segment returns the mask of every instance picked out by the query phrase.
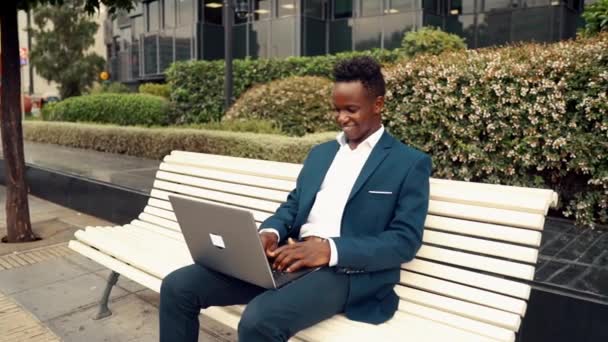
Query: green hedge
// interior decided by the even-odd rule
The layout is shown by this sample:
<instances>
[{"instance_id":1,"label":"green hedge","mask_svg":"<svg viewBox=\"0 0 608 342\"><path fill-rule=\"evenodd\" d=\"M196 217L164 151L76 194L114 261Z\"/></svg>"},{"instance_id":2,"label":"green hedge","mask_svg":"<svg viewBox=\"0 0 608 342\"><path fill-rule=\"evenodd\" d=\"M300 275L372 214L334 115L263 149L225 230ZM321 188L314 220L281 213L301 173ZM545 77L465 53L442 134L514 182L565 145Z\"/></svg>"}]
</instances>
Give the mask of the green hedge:
<instances>
[{"instance_id":1,"label":"green hedge","mask_svg":"<svg viewBox=\"0 0 608 342\"><path fill-rule=\"evenodd\" d=\"M413 57L420 54L429 54L438 55L442 53L452 51L465 50L466 48L465 40L457 35L445 32L437 28L431 27L423 27L416 31L407 32L402 41L402 48L404 53L408 56Z\"/></svg>"},{"instance_id":2,"label":"green hedge","mask_svg":"<svg viewBox=\"0 0 608 342\"><path fill-rule=\"evenodd\" d=\"M333 87L333 82L326 78L313 76L295 76L255 86L245 92L225 115L224 120L237 120L241 119L254 120L272 120L286 135L301 136L305 134L333 130L337 129L330 103L330 99Z\"/></svg>"},{"instance_id":3,"label":"green hedge","mask_svg":"<svg viewBox=\"0 0 608 342\"><path fill-rule=\"evenodd\" d=\"M167 69L166 76L171 89L171 98L175 103L177 112L179 116L178 123L198 123L221 119L223 115L224 60L210 61L198 61L176 62ZM311 57L292 57L284 59L254 59L235 60L233 65L234 85L234 99L240 97L242 93L255 84L260 84L291 76L319 76L331 78L333 67L337 60L365 54L373 56L383 64L391 64L403 57L398 51L378 50L373 50L366 52L351 52L334 55Z\"/></svg>"},{"instance_id":4,"label":"green hedge","mask_svg":"<svg viewBox=\"0 0 608 342\"><path fill-rule=\"evenodd\" d=\"M488 49L432 56L423 56L398 65L387 71L387 108L385 118L388 129L401 139L431 154L434 162L434 177L538 187L554 188L559 194L565 216L574 216L580 225L590 225L594 222L608 223L608 33L595 38L544 45L534 44L496 49Z\"/></svg>"},{"instance_id":5,"label":"green hedge","mask_svg":"<svg viewBox=\"0 0 608 342\"><path fill-rule=\"evenodd\" d=\"M215 154L270 160L301 163L312 146L335 138L336 132L311 135L299 138L288 137L277 135L178 128L160 128L126 127L77 123L26 121L23 123L24 133L24 139L29 141L55 144L104 152L127 154L134 156L160 160L173 150L182 150Z\"/></svg>"},{"instance_id":6,"label":"green hedge","mask_svg":"<svg viewBox=\"0 0 608 342\"><path fill-rule=\"evenodd\" d=\"M139 93L143 93L162 97L166 99L170 99L170 92L169 85L167 84L147 83L143 83L145 84L141 84L138 88Z\"/></svg>"},{"instance_id":7,"label":"green hedge","mask_svg":"<svg viewBox=\"0 0 608 342\"><path fill-rule=\"evenodd\" d=\"M43 107L42 116L44 120L53 121L84 122L109 123L124 125L166 125L171 121L169 117L169 103L164 98L146 94L99 94L74 97Z\"/></svg>"}]
</instances>

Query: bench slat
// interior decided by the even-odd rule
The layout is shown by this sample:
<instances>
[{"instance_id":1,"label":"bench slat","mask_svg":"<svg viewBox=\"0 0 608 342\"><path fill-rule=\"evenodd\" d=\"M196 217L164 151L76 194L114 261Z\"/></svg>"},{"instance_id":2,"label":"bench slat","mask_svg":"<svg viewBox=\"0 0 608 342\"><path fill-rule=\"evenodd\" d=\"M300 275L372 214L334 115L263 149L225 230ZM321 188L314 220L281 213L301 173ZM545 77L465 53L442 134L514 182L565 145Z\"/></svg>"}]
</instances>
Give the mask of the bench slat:
<instances>
[{"instance_id":1,"label":"bench slat","mask_svg":"<svg viewBox=\"0 0 608 342\"><path fill-rule=\"evenodd\" d=\"M417 257L443 262L449 264L461 266L484 271L528 280L532 280L534 276L534 267L529 265L519 264L514 262L508 261L456 251L450 250L443 248L435 247L423 244L417 253Z\"/></svg>"},{"instance_id":2,"label":"bench slat","mask_svg":"<svg viewBox=\"0 0 608 342\"><path fill-rule=\"evenodd\" d=\"M514 331L518 331L521 320L519 315L500 310L477 304L467 302L427 292L400 285L395 287L395 291L400 298L419 304L466 317L472 319L484 322L505 328Z\"/></svg>"},{"instance_id":3,"label":"bench slat","mask_svg":"<svg viewBox=\"0 0 608 342\"><path fill-rule=\"evenodd\" d=\"M406 271L401 271L401 283L411 287L447 296L461 300L491 307L501 310L508 311L521 316L525 315L526 306L526 302L518 299L463 285L458 284L444 280L434 278L419 274Z\"/></svg>"},{"instance_id":4,"label":"bench slat","mask_svg":"<svg viewBox=\"0 0 608 342\"><path fill-rule=\"evenodd\" d=\"M515 334L513 331L493 325L443 311L438 310L425 306L414 303L401 300L399 304L399 311L430 320L456 328L464 330L498 340L503 341L515 341Z\"/></svg>"},{"instance_id":5,"label":"bench slat","mask_svg":"<svg viewBox=\"0 0 608 342\"><path fill-rule=\"evenodd\" d=\"M443 279L484 289L527 300L530 296L531 288L529 285L518 282L477 272L466 270L429 261L416 258L410 262L402 264L402 268L406 270L420 273Z\"/></svg>"},{"instance_id":6,"label":"bench slat","mask_svg":"<svg viewBox=\"0 0 608 342\"><path fill-rule=\"evenodd\" d=\"M149 230L157 234L162 235L171 239L181 241L185 241L185 240L182 234L178 232L150 223L136 219L132 221L131 220L130 225L141 228L142 229Z\"/></svg>"},{"instance_id":7,"label":"bench slat","mask_svg":"<svg viewBox=\"0 0 608 342\"><path fill-rule=\"evenodd\" d=\"M533 248L519 246L507 243L497 242L481 239L446 233L425 229L423 233L423 240L425 243L448 247L455 248L467 251L516 260L529 263L536 263L539 251Z\"/></svg>"},{"instance_id":8,"label":"bench slat","mask_svg":"<svg viewBox=\"0 0 608 342\"><path fill-rule=\"evenodd\" d=\"M280 203L276 202L271 202L259 199L252 198L244 196L234 195L212 190L208 190L159 180L155 180L153 186L155 188L163 190L175 192L175 193L190 196L194 196L209 200L231 204L235 204L243 207L265 211L272 213L279 207Z\"/></svg>"},{"instance_id":9,"label":"bench slat","mask_svg":"<svg viewBox=\"0 0 608 342\"><path fill-rule=\"evenodd\" d=\"M180 196L193 199L198 201L215 204L219 206L229 207L231 208L248 210L253 214L255 221L262 222L266 219L272 215L271 213L257 210L224 203L211 200L204 199L193 196L180 195ZM153 189L150 196L163 201L167 203L162 206L168 206L172 208L168 198L169 195L175 195L175 193L170 192L162 190Z\"/></svg>"},{"instance_id":10,"label":"bench slat","mask_svg":"<svg viewBox=\"0 0 608 342\"><path fill-rule=\"evenodd\" d=\"M181 232L181 230L177 222L165 219L145 212L143 212L138 216L139 220L152 223L160 226L177 232Z\"/></svg>"},{"instance_id":11,"label":"bench slat","mask_svg":"<svg viewBox=\"0 0 608 342\"><path fill-rule=\"evenodd\" d=\"M218 170L255 176L293 181L299 173L302 167L300 164L295 164L244 158L205 154L181 151L172 151L170 156L165 157L165 161L170 162L177 162L210 168Z\"/></svg>"},{"instance_id":12,"label":"bench slat","mask_svg":"<svg viewBox=\"0 0 608 342\"><path fill-rule=\"evenodd\" d=\"M187 185L210 190L262 199L281 203L287 199L288 192L255 187L247 185L231 183L184 175L162 171L158 171L156 177L156 178L170 182Z\"/></svg>"},{"instance_id":13,"label":"bench slat","mask_svg":"<svg viewBox=\"0 0 608 342\"><path fill-rule=\"evenodd\" d=\"M525 197L518 193L508 193L484 191L474 192L469 189L465 191L456 187L451 187L447 184L435 183L431 185L431 198L438 201L454 202L471 205L519 211L537 214L546 215L550 204L546 196L527 196Z\"/></svg>"},{"instance_id":14,"label":"bench slat","mask_svg":"<svg viewBox=\"0 0 608 342\"><path fill-rule=\"evenodd\" d=\"M492 239L515 243L528 245L536 247L540 246L541 238L541 232L532 230L517 228L513 228L508 226L485 223L432 215L427 215L425 223L425 227L439 230Z\"/></svg>"},{"instance_id":15,"label":"bench slat","mask_svg":"<svg viewBox=\"0 0 608 342\"><path fill-rule=\"evenodd\" d=\"M531 229L542 230L544 225L544 216L541 214L535 214L510 210L493 208L482 207L464 204L448 202L442 202L434 200L429 200L429 214L434 214L440 216L446 216L456 218L511 226Z\"/></svg>"},{"instance_id":16,"label":"bench slat","mask_svg":"<svg viewBox=\"0 0 608 342\"><path fill-rule=\"evenodd\" d=\"M166 171L204 178L240 184L250 185L262 188L284 191L288 192L295 188L295 181L291 181L238 174L212 169L208 169L201 166L196 167L192 166L189 166L174 162L163 162L159 167L160 170Z\"/></svg>"},{"instance_id":17,"label":"bench slat","mask_svg":"<svg viewBox=\"0 0 608 342\"><path fill-rule=\"evenodd\" d=\"M438 184L444 184L455 188L459 188L471 192L481 192L521 194L524 197L535 196L545 198L549 201L550 206L556 207L558 203L558 195L554 191L549 189L531 188L526 187L510 186L499 184L493 184L451 180L435 178L431 178L430 181L431 185Z\"/></svg>"}]
</instances>

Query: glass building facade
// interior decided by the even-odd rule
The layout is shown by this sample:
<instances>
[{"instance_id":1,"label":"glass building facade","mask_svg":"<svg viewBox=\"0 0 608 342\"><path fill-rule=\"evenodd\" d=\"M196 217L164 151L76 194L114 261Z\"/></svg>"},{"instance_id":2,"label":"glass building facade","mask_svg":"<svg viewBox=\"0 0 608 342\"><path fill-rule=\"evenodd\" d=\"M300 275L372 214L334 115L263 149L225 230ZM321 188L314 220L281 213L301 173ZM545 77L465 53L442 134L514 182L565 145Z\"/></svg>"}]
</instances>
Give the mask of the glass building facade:
<instances>
[{"instance_id":1,"label":"glass building facade","mask_svg":"<svg viewBox=\"0 0 608 342\"><path fill-rule=\"evenodd\" d=\"M577 29L581 24L580 14L583 8L583 0L247 0L248 15L234 17L233 50L235 58L280 58L290 56L314 56L352 50L365 50L374 48L391 49L399 47L405 32L424 26L434 26L463 37L469 48L474 48L529 41L552 42L574 37ZM131 83L164 79L163 71L174 61L197 59L213 60L224 58L223 0L155 0L140 2L134 10L107 21L105 39L110 70L114 80Z\"/></svg>"}]
</instances>

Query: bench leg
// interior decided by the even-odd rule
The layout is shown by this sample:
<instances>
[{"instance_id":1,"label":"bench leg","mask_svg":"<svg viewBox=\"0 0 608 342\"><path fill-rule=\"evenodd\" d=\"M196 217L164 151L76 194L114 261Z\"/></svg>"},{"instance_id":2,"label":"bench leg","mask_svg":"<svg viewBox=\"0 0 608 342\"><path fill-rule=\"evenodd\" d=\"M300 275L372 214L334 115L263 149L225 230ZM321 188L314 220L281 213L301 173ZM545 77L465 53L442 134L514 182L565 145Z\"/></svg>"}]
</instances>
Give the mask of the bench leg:
<instances>
[{"instance_id":1,"label":"bench leg","mask_svg":"<svg viewBox=\"0 0 608 342\"><path fill-rule=\"evenodd\" d=\"M93 317L93 320L97 320L108 317L113 314L108 307L108 303L111 291L113 287L117 282L120 274L116 272L112 271L112 272L108 278L107 285L105 289L101 299L98 313Z\"/></svg>"}]
</instances>

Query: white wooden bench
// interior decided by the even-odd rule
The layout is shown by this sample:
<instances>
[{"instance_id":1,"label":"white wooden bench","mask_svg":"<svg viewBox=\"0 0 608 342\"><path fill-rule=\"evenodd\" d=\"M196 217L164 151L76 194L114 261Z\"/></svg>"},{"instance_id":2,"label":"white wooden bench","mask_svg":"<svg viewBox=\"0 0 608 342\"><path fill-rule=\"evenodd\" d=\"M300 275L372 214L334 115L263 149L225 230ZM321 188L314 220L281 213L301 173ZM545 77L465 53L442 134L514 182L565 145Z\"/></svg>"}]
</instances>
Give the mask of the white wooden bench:
<instances>
[{"instance_id":1,"label":"white wooden bench","mask_svg":"<svg viewBox=\"0 0 608 342\"><path fill-rule=\"evenodd\" d=\"M386 341L514 341L524 315L531 288L526 282L533 279L544 222L549 207L557 205L557 193L547 190L431 179L431 197L422 246L414 260L402 265L401 282L395 289L400 299L399 310L390 321L377 326L350 321L340 314L299 333L292 340L319 341L355 341L371 339ZM159 292L162 278L175 269L193 263L167 197L175 193L226 205L250 209L259 223L272 214L293 187L302 165L178 151L173 151L160 165L147 206L137 219L126 225L114 227L88 227L77 232L69 245L72 249L112 270L100 312L102 317L110 314L106 306L108 295L119 273L155 291ZM205 309L206 314L236 329L242 306Z\"/></svg>"}]
</instances>

